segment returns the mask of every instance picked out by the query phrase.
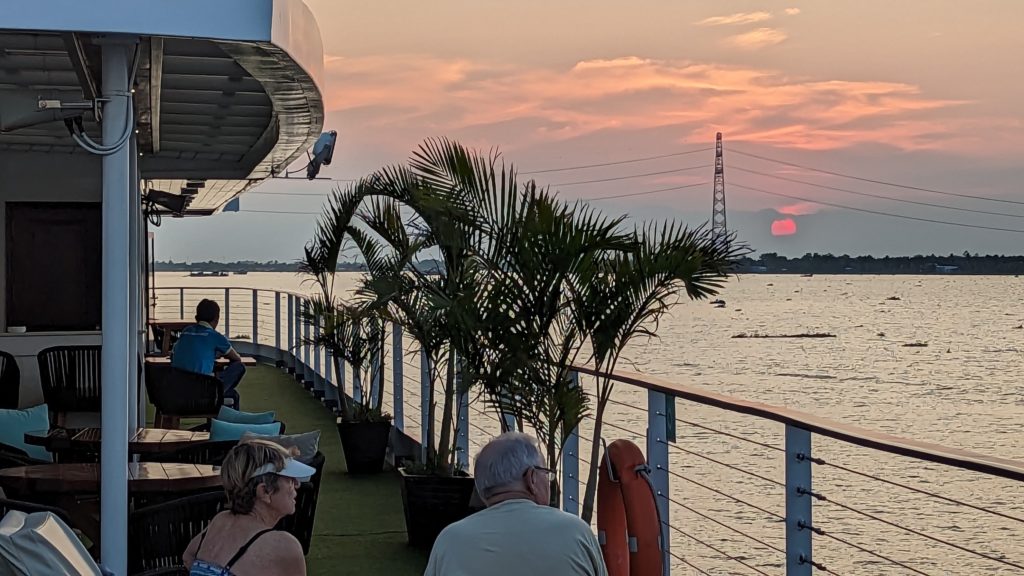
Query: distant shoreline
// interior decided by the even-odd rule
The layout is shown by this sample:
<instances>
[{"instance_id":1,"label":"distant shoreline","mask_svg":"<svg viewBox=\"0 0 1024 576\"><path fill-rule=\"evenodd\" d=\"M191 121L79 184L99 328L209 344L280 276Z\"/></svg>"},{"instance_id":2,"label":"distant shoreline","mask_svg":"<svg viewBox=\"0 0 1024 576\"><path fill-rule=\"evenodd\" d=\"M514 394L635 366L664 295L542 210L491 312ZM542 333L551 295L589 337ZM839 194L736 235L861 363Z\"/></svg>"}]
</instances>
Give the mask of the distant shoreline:
<instances>
[{"instance_id":1,"label":"distant shoreline","mask_svg":"<svg viewBox=\"0 0 1024 576\"><path fill-rule=\"evenodd\" d=\"M764 253L756 258L746 257L736 260L734 272L743 274L836 275L1024 275L1024 256L972 255L966 252L961 255L935 256L929 255L890 257L856 256L809 253L799 258L789 258L773 253ZM165 261L154 263L157 272L210 273L223 272L227 274L255 272L280 272L299 273L299 262L271 261L267 262L247 261L222 262L212 261L186 263L182 262ZM366 272L365 263L347 262L338 264L338 272ZM443 269L442 262L429 259L417 263L418 269L429 272Z\"/></svg>"}]
</instances>

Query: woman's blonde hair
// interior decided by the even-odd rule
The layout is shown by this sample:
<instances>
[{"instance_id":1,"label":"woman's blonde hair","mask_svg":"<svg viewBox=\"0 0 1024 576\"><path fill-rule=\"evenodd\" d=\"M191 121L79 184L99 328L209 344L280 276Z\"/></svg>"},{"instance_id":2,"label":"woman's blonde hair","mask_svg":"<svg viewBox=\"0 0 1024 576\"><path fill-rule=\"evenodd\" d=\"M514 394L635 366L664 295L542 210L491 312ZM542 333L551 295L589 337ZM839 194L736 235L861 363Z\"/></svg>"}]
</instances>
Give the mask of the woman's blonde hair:
<instances>
[{"instance_id":1,"label":"woman's blonde hair","mask_svg":"<svg viewBox=\"0 0 1024 576\"><path fill-rule=\"evenodd\" d=\"M246 514L251 513L255 505L258 485L263 484L269 493L277 492L278 475L272 473L266 473L252 478L253 473L268 463L273 465L276 470L284 469L286 459L291 458L294 454L276 443L258 439L243 440L231 449L223 461L221 469L221 479L225 490L230 512L237 514Z\"/></svg>"}]
</instances>

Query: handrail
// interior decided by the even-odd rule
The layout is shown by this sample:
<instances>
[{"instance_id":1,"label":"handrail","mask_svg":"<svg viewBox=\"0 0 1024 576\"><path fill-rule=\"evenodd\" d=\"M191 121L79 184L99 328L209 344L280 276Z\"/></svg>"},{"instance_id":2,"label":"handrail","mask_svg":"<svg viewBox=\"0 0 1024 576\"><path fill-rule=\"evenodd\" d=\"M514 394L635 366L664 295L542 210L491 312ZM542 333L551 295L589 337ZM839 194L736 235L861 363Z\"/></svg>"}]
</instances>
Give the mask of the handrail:
<instances>
[{"instance_id":1,"label":"handrail","mask_svg":"<svg viewBox=\"0 0 1024 576\"><path fill-rule=\"evenodd\" d=\"M680 384L656 377L630 371L619 371L609 374L584 366L572 366L577 372L663 393L697 403L798 427L814 433L863 447L1014 480L1024 480L1024 462L1011 459L990 456L975 452L897 436L843 423L797 410L742 399L702 389L694 386Z\"/></svg>"},{"instance_id":2,"label":"handrail","mask_svg":"<svg viewBox=\"0 0 1024 576\"><path fill-rule=\"evenodd\" d=\"M161 286L155 286L155 290L223 290L227 289L232 290L244 290L275 293L294 296L308 299L311 295L281 289L261 288L241 286L214 286L210 287L204 286Z\"/></svg>"}]
</instances>

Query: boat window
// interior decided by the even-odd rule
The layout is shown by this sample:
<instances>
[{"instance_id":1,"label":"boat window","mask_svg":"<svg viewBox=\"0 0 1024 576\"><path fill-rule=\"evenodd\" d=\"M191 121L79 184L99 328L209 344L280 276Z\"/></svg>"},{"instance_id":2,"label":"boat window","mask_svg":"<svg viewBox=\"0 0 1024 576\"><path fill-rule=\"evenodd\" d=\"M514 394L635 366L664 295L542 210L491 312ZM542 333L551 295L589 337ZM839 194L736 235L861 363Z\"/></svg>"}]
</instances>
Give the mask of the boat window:
<instances>
[{"instance_id":1,"label":"boat window","mask_svg":"<svg viewBox=\"0 0 1024 576\"><path fill-rule=\"evenodd\" d=\"M61 331L98 330L101 320L101 258L102 238L101 207L99 203L70 203L12 202L6 204L6 326L24 326L30 331Z\"/></svg>"}]
</instances>

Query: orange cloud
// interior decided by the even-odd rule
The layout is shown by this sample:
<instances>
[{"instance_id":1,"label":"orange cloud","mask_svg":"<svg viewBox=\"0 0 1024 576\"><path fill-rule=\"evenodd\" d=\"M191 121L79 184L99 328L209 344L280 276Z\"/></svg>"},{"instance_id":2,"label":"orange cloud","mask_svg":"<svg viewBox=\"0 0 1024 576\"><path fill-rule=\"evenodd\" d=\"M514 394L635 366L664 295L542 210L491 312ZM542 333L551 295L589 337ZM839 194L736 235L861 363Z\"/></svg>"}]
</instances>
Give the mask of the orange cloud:
<instances>
[{"instance_id":1,"label":"orange cloud","mask_svg":"<svg viewBox=\"0 0 1024 576\"><path fill-rule=\"evenodd\" d=\"M800 202L798 203L785 206L776 209L777 212L784 215L793 216L799 216L817 213L821 207L816 204L805 202Z\"/></svg>"},{"instance_id":2,"label":"orange cloud","mask_svg":"<svg viewBox=\"0 0 1024 576\"><path fill-rule=\"evenodd\" d=\"M758 49L779 44L785 41L789 37L786 33L777 29L762 27L749 32L744 33L728 37L724 41L725 44L742 49Z\"/></svg>"},{"instance_id":3,"label":"orange cloud","mask_svg":"<svg viewBox=\"0 0 1024 576\"><path fill-rule=\"evenodd\" d=\"M326 102L329 112L349 115L376 138L402 136L404 148L428 135L445 134L479 138L489 146L500 143L506 148L569 139L604 131L631 132L671 128L679 141L704 141L715 131L722 131L731 142L742 141L816 150L844 148L866 143L878 143L907 150L936 149L978 152L978 119L949 113L966 102L928 97L916 86L903 83L796 78L771 70L697 62L648 59L634 56L582 61L568 68L523 68L464 59L405 54L361 57L330 57L326 64ZM1022 127L993 117L983 123L997 130L996 139L1019 144Z\"/></svg>"},{"instance_id":4,"label":"orange cloud","mask_svg":"<svg viewBox=\"0 0 1024 576\"><path fill-rule=\"evenodd\" d=\"M784 10L785 14L792 16L799 15L802 11L798 8L787 8Z\"/></svg>"},{"instance_id":5,"label":"orange cloud","mask_svg":"<svg viewBox=\"0 0 1024 576\"><path fill-rule=\"evenodd\" d=\"M730 15L711 17L694 23L699 26L742 25L764 21L772 18L772 14L765 11L757 11L759 12L739 13L735 13Z\"/></svg>"}]
</instances>

